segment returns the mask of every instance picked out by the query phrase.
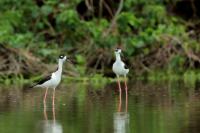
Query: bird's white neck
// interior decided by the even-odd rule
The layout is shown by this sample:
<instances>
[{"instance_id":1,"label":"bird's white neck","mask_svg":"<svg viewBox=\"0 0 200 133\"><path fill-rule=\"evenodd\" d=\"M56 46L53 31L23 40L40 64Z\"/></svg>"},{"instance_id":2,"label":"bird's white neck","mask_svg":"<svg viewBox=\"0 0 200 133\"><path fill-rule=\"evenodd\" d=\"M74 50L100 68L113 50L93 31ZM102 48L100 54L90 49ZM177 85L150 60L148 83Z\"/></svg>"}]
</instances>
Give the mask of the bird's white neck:
<instances>
[{"instance_id":1,"label":"bird's white neck","mask_svg":"<svg viewBox=\"0 0 200 133\"><path fill-rule=\"evenodd\" d=\"M57 72L61 74L62 72L63 61L59 60L58 63L58 68Z\"/></svg>"},{"instance_id":2,"label":"bird's white neck","mask_svg":"<svg viewBox=\"0 0 200 133\"><path fill-rule=\"evenodd\" d=\"M121 61L121 58L119 53L114 54L116 55L116 61Z\"/></svg>"}]
</instances>

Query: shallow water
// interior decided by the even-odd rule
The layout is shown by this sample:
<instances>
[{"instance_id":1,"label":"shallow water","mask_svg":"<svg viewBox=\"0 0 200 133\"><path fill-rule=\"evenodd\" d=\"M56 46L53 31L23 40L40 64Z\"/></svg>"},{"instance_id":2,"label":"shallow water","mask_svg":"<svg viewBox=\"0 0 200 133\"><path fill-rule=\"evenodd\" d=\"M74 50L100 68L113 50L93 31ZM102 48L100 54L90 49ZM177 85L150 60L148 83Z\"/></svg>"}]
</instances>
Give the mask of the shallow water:
<instances>
[{"instance_id":1,"label":"shallow water","mask_svg":"<svg viewBox=\"0 0 200 133\"><path fill-rule=\"evenodd\" d=\"M177 133L200 132L200 92L198 84L191 86L180 81L171 83L166 82L162 83L149 83L138 81L140 82L128 83L129 89L128 102L125 98L125 92L123 92L122 104L121 107L119 106L118 91L116 83L107 85L103 88L95 88L91 85L86 85L77 83L73 83L66 85L63 83L56 91L56 96L55 105L53 109L51 95L53 90L49 90L47 101L47 107L45 111L43 104L43 96L45 90L41 89L24 90L17 87L12 87L0 88L0 133L84 133L161 133Z\"/></svg>"}]
</instances>

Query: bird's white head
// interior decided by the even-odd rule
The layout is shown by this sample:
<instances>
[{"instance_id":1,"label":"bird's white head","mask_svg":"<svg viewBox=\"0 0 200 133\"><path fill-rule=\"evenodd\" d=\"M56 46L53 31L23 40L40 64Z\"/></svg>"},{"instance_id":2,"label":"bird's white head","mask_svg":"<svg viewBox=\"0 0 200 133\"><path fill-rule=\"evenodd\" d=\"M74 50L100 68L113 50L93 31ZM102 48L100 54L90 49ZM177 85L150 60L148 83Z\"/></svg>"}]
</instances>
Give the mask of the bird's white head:
<instances>
[{"instance_id":1,"label":"bird's white head","mask_svg":"<svg viewBox=\"0 0 200 133\"><path fill-rule=\"evenodd\" d=\"M115 50L115 54L121 54L121 49L120 48L116 48Z\"/></svg>"},{"instance_id":2,"label":"bird's white head","mask_svg":"<svg viewBox=\"0 0 200 133\"><path fill-rule=\"evenodd\" d=\"M59 62L63 62L62 63L68 58L66 56L62 55L60 55L59 58Z\"/></svg>"},{"instance_id":3,"label":"bird's white head","mask_svg":"<svg viewBox=\"0 0 200 133\"><path fill-rule=\"evenodd\" d=\"M60 55L59 58L59 62L62 63L65 61L67 61L73 64L70 59L66 56L64 55Z\"/></svg>"}]
</instances>

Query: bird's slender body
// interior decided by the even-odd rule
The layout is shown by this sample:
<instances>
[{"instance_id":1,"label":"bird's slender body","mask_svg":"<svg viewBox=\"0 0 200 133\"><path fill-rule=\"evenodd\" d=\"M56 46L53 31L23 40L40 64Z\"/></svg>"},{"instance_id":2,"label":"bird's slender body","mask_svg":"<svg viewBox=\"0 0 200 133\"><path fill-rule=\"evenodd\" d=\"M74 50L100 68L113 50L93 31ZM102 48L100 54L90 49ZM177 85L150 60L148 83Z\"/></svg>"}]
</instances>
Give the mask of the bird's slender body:
<instances>
[{"instance_id":1,"label":"bird's slender body","mask_svg":"<svg viewBox=\"0 0 200 133\"><path fill-rule=\"evenodd\" d=\"M126 76L128 74L129 70L130 69L126 69L125 66L124 62L121 60L120 53L116 53L116 60L113 65L113 69L112 67L114 73L119 76Z\"/></svg>"},{"instance_id":2,"label":"bird's slender body","mask_svg":"<svg viewBox=\"0 0 200 133\"><path fill-rule=\"evenodd\" d=\"M126 75L128 74L129 70L130 69L125 68L125 64L121 59L121 55L120 57L121 51L121 49L116 49L115 52L116 59L112 67L113 72L116 74L118 82L119 92L119 100L120 98L119 106L120 104L119 108L121 105L121 86L119 78L120 76L124 76L125 80L125 81L124 85L125 83L126 97L126 104L127 104L128 99L128 90L126 80ZM126 107L128 106L126 105Z\"/></svg>"},{"instance_id":3,"label":"bird's slender body","mask_svg":"<svg viewBox=\"0 0 200 133\"><path fill-rule=\"evenodd\" d=\"M64 60L68 60L66 56L61 55L59 56L58 65L58 69L54 72L48 76L39 81L36 85L32 86L35 88L35 87L46 88L46 89L43 102L44 102L44 108L46 108L46 99L48 91L48 88L52 88L53 89L53 93L52 102L54 107L54 103L55 91L56 87L58 86L61 80L63 63L66 61Z\"/></svg>"}]
</instances>

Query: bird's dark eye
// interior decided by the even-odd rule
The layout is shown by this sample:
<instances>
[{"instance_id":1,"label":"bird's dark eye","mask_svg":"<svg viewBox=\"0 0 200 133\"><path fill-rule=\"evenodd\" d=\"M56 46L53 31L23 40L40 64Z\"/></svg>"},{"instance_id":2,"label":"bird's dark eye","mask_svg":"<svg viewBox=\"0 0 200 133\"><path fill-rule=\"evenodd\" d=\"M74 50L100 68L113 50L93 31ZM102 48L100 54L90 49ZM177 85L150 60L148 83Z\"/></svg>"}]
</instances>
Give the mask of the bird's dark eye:
<instances>
[{"instance_id":1,"label":"bird's dark eye","mask_svg":"<svg viewBox=\"0 0 200 133\"><path fill-rule=\"evenodd\" d=\"M62 55L60 55L59 58L62 59L65 57Z\"/></svg>"}]
</instances>

